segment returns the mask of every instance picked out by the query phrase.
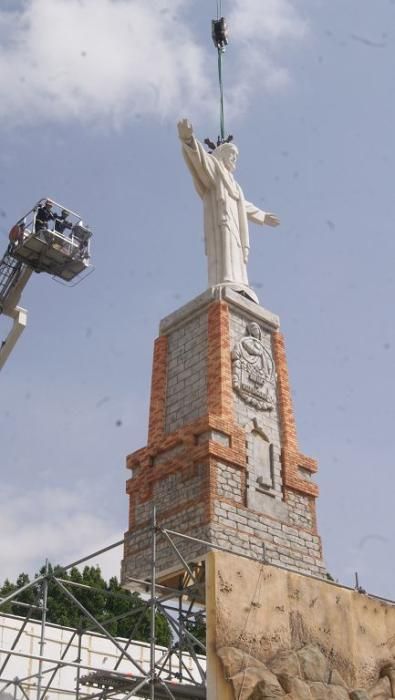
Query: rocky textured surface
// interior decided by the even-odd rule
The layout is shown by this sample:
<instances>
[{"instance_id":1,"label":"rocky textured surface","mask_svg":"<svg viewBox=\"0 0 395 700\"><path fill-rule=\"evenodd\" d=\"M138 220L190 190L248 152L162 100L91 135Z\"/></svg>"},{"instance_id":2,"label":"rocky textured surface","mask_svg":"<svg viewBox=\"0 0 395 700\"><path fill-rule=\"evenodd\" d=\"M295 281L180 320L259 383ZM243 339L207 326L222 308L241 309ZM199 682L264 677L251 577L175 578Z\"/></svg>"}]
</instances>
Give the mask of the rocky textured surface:
<instances>
[{"instance_id":1,"label":"rocky textured surface","mask_svg":"<svg viewBox=\"0 0 395 700\"><path fill-rule=\"evenodd\" d=\"M379 680L384 679L374 692L387 694L387 698L395 698L395 675L394 671L395 648L395 604L376 599L372 596L278 568L218 552L212 555L207 569L209 573L209 612L212 616L209 639L213 661L208 674L213 699L232 700L231 684L224 681L223 668L215 650L227 647L237 647L262 662L279 678L282 673L315 683L310 689L313 700L328 697L327 688L322 688L319 683L346 688L348 693L352 690L372 690ZM302 650L311 646L316 647L325 656L317 661ZM330 682L326 674L326 669L331 670ZM315 676L309 673L312 666ZM339 690L335 695L345 695Z\"/></svg>"},{"instance_id":2,"label":"rocky textured surface","mask_svg":"<svg viewBox=\"0 0 395 700\"><path fill-rule=\"evenodd\" d=\"M222 662L227 680L232 684L234 696L238 700L276 700L281 697L285 700L395 700L395 661L382 667L380 676L369 689L350 689L339 672L317 646L311 644L304 646L297 650L282 651L264 663L236 647L230 646L220 648L217 653Z\"/></svg>"}]
</instances>

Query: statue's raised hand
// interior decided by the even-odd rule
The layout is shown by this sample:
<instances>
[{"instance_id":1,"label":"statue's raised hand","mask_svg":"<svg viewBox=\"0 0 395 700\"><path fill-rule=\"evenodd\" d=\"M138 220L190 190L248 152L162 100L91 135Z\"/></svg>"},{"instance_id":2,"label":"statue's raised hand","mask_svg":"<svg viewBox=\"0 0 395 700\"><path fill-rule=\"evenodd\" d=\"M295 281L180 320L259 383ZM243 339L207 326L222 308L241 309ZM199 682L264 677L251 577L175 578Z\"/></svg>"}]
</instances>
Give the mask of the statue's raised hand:
<instances>
[{"instance_id":1,"label":"statue's raised hand","mask_svg":"<svg viewBox=\"0 0 395 700\"><path fill-rule=\"evenodd\" d=\"M193 137L193 128L191 124L187 119L182 119L184 120L179 121L177 127L178 125L178 132L180 140L187 143L190 142Z\"/></svg>"},{"instance_id":2,"label":"statue's raised hand","mask_svg":"<svg viewBox=\"0 0 395 700\"><path fill-rule=\"evenodd\" d=\"M279 226L280 222L279 218L275 215L271 213L265 213L264 225L265 224L274 227Z\"/></svg>"}]
</instances>

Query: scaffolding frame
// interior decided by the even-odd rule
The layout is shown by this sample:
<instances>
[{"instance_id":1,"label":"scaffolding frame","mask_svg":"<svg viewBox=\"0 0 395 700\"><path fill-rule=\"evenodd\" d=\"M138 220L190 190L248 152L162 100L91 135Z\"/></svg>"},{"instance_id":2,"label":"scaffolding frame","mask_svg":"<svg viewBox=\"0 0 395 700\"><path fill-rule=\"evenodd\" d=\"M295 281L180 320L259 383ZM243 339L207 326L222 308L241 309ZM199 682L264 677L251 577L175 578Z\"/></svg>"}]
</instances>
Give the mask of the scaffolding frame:
<instances>
[{"instance_id":1,"label":"scaffolding frame","mask_svg":"<svg viewBox=\"0 0 395 700\"><path fill-rule=\"evenodd\" d=\"M95 587L64 579L51 573L47 561L44 573L4 598L0 598L0 611L7 603L14 601L20 606L28 608L26 617L21 620L21 626L9 648L0 648L0 655L6 655L0 666L0 694L13 688L13 700L17 700L17 690L21 693L23 700L46 700L49 690L67 695L73 695L76 700L104 700L121 697L125 700L138 697L154 700L191 700L195 698L206 699L206 677L201 655L196 651L196 647L205 653L205 645L188 630L188 623L198 618L206 620L203 604L205 588L205 563L191 564L186 561L174 540L179 539L202 544L209 550L217 550L234 555L231 549L157 525L155 504L152 509L150 578L144 579L128 577L128 582L150 595L138 608L101 622L92 615L67 587L75 587L99 592L103 595L124 597L122 593L110 592ZM47 620L47 594L51 580L104 637L111 642L118 655L113 670L109 671L81 662L83 634L90 634L93 630L70 629L70 637L59 658L44 657ZM156 558L158 538L163 538L180 563L177 588L162 583L157 571ZM150 612L149 671L145 670L128 651L141 619L148 608ZM14 650L35 609L41 612L39 654L25 653ZM19 678L7 679L4 674L12 656L39 661L38 672ZM165 617L174 636L168 648L157 658L156 612ZM111 622L131 616L136 620L127 640L113 637L106 628ZM76 669L75 691L52 686L58 671L66 667ZM58 569L64 572L124 544L126 537L112 544ZM357 577L355 588L327 579L328 585L344 589L355 590L375 600L395 605L394 601L367 592L360 587ZM32 587L37 594L33 604L17 601L18 595ZM265 565L267 563L264 544L261 557L237 553L239 557ZM185 664L186 656L191 659L200 676L198 681ZM133 674L119 671L119 666L124 659L131 663ZM77 659L69 660L67 655L77 637ZM84 686L97 688L95 693L82 692ZM317 576L304 574L309 578L323 580ZM286 567L276 565L278 569L290 570ZM52 665L43 670L44 663Z\"/></svg>"},{"instance_id":2,"label":"scaffolding frame","mask_svg":"<svg viewBox=\"0 0 395 700\"><path fill-rule=\"evenodd\" d=\"M128 578L129 582L150 595L138 608L101 622L80 602L69 588L82 588L110 596L124 596L120 593L110 592L91 586L63 579L49 570L49 565L47 560L44 573L0 600L0 612L8 603L13 602L28 609L9 648L0 648L0 655L4 655L0 668L0 693L12 690L16 700L18 689L24 700L46 700L49 691L70 694L69 690L53 686L58 672L62 667L76 668L76 685L74 695L76 700L105 700L114 696L122 696L127 700L133 696L154 699L206 698L206 679L201 657L206 651L205 646L188 628L188 623L198 619L205 619L205 612L200 601L204 598L204 566L187 564L173 540L174 536L185 537L182 533L173 533L157 526L155 506L152 509L150 578L145 580ZM117 655L114 669L106 672L101 668L85 664L80 660L84 634L91 634L93 629L70 629L70 637L59 658L50 658L44 655L47 624L47 596L51 581L91 624L94 629L110 641ZM176 554L182 570L178 577L178 588L170 587L159 583L156 563L157 537L163 537ZM145 670L129 651L138 626L147 610L150 615L149 670ZM39 641L39 654L24 653L15 649L33 613L38 610L41 618ZM13 656L38 661L38 671L20 678L6 678L7 665ZM156 631L156 613L161 613L168 623L172 636L170 646L158 657L158 647ZM132 618L134 624L128 639L122 641L111 634L106 627L115 621L127 617ZM125 543L123 539L58 569L63 573ZM35 591L35 604L19 603L18 596L29 588ZM130 663L133 674L117 671L123 659ZM186 657L190 658L199 675L198 681L187 666ZM69 658L73 643L78 639L77 658ZM96 693L83 692L83 686L98 688ZM43 664L50 664L49 668L43 668ZM189 694L183 696L183 688ZM206 541L207 547L213 547Z\"/></svg>"}]
</instances>

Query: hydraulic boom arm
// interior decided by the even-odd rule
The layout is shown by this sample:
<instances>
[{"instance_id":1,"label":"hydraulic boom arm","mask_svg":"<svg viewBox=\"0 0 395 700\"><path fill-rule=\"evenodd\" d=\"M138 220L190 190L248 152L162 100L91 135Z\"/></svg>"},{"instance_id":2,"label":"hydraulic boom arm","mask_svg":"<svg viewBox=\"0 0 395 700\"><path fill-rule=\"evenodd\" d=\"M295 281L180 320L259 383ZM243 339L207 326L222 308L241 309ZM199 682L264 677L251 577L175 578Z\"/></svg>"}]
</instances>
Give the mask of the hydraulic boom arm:
<instances>
[{"instance_id":1,"label":"hydraulic boom arm","mask_svg":"<svg viewBox=\"0 0 395 700\"><path fill-rule=\"evenodd\" d=\"M13 319L13 325L5 340L2 341L0 348L0 370L1 370L13 349L17 341L27 324L27 311L18 305L22 293L31 275L33 270L25 265L16 261L7 253L0 262L0 313Z\"/></svg>"}]
</instances>

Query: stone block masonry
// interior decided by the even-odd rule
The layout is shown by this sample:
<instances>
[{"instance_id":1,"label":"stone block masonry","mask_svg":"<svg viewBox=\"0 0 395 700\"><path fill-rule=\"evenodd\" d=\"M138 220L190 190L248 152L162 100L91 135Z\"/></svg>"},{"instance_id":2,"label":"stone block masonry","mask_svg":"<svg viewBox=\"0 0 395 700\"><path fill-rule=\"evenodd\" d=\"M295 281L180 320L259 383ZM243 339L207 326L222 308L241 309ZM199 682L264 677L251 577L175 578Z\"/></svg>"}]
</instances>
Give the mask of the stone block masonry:
<instances>
[{"instance_id":1,"label":"stone block masonry","mask_svg":"<svg viewBox=\"0 0 395 700\"><path fill-rule=\"evenodd\" d=\"M151 512L155 502L159 525L224 547L235 553L248 555L302 573L325 577L320 540L317 531L315 505L318 489L312 478L317 468L316 461L299 453L284 345L277 317L228 288L210 290L163 320L154 348L148 442L146 447L128 456L127 465L133 474L126 484L129 497L129 527L126 537L122 574L124 586L131 578L147 578L150 573ZM180 562L164 538L158 537L157 569L163 578L181 569ZM200 543L178 539L177 545L183 557L189 562L202 560L208 548Z\"/></svg>"},{"instance_id":2,"label":"stone block masonry","mask_svg":"<svg viewBox=\"0 0 395 700\"><path fill-rule=\"evenodd\" d=\"M207 312L193 318L175 329L168 337L168 351L166 396L165 433L171 433L191 421L207 413L207 339L208 335L207 322Z\"/></svg>"}]
</instances>

